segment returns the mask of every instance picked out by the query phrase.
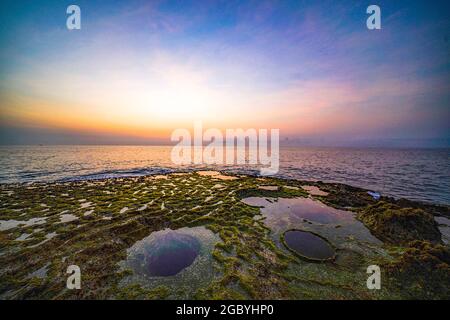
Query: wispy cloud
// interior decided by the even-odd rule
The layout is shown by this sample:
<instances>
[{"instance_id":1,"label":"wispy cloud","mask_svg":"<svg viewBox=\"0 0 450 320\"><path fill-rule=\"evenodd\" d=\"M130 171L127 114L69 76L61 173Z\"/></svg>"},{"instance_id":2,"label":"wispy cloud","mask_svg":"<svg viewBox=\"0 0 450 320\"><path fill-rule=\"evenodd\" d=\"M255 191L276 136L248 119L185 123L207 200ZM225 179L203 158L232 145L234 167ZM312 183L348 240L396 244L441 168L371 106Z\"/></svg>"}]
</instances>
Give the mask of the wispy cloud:
<instances>
[{"instance_id":1,"label":"wispy cloud","mask_svg":"<svg viewBox=\"0 0 450 320\"><path fill-rule=\"evenodd\" d=\"M381 1L384 25L380 31L368 31L365 25L365 5L353 2L275 1L176 2L157 1L109 2L80 1L83 18L82 31L68 32L65 28L64 3L56 5L50 2L37 6L13 6L16 19L7 19L8 25L0 30L1 52L0 74L1 120L4 126L38 126L72 130L142 136L163 136L176 126L187 125L194 119L201 119L214 126L279 127L283 134L292 136L329 135L371 137L388 135L405 137L416 135L445 137L449 135L448 123L442 120L449 112L450 63L448 59L450 28L440 5L428 7L421 1L401 2ZM33 12L45 14L49 18L32 19Z\"/></svg>"}]
</instances>

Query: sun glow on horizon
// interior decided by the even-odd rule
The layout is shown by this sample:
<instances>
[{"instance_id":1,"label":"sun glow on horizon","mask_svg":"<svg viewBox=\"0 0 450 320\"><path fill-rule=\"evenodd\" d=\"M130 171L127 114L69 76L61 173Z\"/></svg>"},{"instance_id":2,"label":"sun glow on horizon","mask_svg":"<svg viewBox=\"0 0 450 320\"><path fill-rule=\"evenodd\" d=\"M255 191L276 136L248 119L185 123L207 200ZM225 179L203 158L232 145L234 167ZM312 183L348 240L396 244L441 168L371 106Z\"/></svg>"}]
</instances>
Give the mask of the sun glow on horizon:
<instances>
[{"instance_id":1,"label":"sun glow on horizon","mask_svg":"<svg viewBox=\"0 0 450 320\"><path fill-rule=\"evenodd\" d=\"M158 4L145 4L138 1L134 4L121 3L112 14L103 14L104 3L89 2L83 5L83 12L98 12L98 16L85 20L81 30L70 32L60 26L60 20L37 22L24 16L10 22L8 29L0 30L5 50L1 53L0 94L0 122L3 128L16 128L5 139L12 139L22 129L45 128L75 132L81 136L86 133L165 138L176 128L190 128L196 120L215 128L278 128L283 136L302 137L383 138L445 138L448 134L448 67L447 45L437 36L447 29L430 15L424 15L424 25L413 29L401 5L389 4L398 15L377 32L369 32L364 24L348 17L366 13L361 6L337 6L336 16L329 14L329 8L320 4L287 5L282 3L268 7L243 4L240 9L231 5L228 13L212 5L211 12L194 15L203 5L186 5L193 19ZM45 8L57 16L60 8L49 2ZM409 14L420 12L412 6ZM335 21L345 21L337 27Z\"/></svg>"}]
</instances>

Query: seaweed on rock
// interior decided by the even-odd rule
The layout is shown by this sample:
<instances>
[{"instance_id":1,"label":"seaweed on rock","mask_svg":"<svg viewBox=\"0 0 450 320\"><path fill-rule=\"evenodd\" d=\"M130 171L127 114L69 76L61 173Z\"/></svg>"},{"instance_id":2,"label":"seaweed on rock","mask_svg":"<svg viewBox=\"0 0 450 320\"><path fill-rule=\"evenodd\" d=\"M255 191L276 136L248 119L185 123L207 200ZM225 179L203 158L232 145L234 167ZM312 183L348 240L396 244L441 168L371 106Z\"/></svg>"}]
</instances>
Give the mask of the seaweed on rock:
<instances>
[{"instance_id":1,"label":"seaweed on rock","mask_svg":"<svg viewBox=\"0 0 450 320\"><path fill-rule=\"evenodd\" d=\"M432 215L419 208L403 208L393 204L382 201L373 205L367 207L358 212L357 218L362 221L365 225L376 237L385 242L392 244L406 244L411 241L416 240L427 240L436 243L441 242L441 235L436 223Z\"/></svg>"},{"instance_id":2,"label":"seaweed on rock","mask_svg":"<svg viewBox=\"0 0 450 320\"><path fill-rule=\"evenodd\" d=\"M404 288L408 292L409 298L418 299L450 299L450 251L448 247L440 244L434 244L428 241L414 241L409 243L402 253L393 261L383 265L383 269L396 285Z\"/></svg>"},{"instance_id":3,"label":"seaweed on rock","mask_svg":"<svg viewBox=\"0 0 450 320\"><path fill-rule=\"evenodd\" d=\"M119 263L127 258L127 249L153 232L169 228L173 230L185 227L203 226L213 232L217 237L209 251L215 276L186 298L211 299L298 299L313 298L356 299L363 297L370 299L408 297L410 293L398 286L390 290L368 291L365 286L367 275L361 266L377 263L390 264L390 276L402 283L405 270L424 269L414 274L423 282L430 276L423 273L432 268L441 270L430 283L442 282L441 287L418 289L417 297L431 290L433 297L446 297L445 285L449 284L443 259L436 260L438 247L400 248L391 245L417 239L428 240L437 243L440 239L430 215L443 211L435 207L423 207L419 204L409 205L410 209L403 208L400 202L383 197L377 203L365 190L340 184L308 183L328 192L328 196L316 196L317 200L337 208L344 208L358 212L358 217L391 248L404 252L404 256L393 261L383 245L366 246L351 237L345 241L349 248L364 246L357 263L353 262L355 255L349 254L335 263L312 263L295 258L285 250L265 219L261 217L260 208L246 205L241 199L251 196L269 198L275 202L282 198L308 197L308 193L300 187L307 182L266 177L238 176L224 180L216 175L202 175L195 172L189 173L57 183L46 183L0 185L0 220L21 221L16 225L0 230L0 299L178 299L186 297L181 288L168 285L144 285L122 282L130 276L130 270L122 270ZM80 265L82 272L82 290L66 290L67 267L73 264ZM71 214L78 219L61 223L61 214ZM414 249L423 252L417 265L413 263ZM326 237L344 229L331 226ZM26 224L32 218L43 218L39 224ZM45 278L36 277L36 270L46 270ZM268 190L259 186L278 186ZM408 219L415 222L411 226Z\"/></svg>"}]
</instances>

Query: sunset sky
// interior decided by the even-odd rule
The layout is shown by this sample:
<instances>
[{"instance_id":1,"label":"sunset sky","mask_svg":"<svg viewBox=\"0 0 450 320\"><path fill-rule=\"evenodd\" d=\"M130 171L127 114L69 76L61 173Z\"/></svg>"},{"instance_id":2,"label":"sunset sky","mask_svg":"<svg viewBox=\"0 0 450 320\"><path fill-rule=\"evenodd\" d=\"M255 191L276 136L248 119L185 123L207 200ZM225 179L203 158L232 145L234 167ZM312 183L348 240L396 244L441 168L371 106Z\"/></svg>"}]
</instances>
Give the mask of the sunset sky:
<instances>
[{"instance_id":1,"label":"sunset sky","mask_svg":"<svg viewBox=\"0 0 450 320\"><path fill-rule=\"evenodd\" d=\"M0 5L0 144L154 144L167 142L175 128L192 128L194 120L203 120L204 127L231 128L279 128L283 141L312 145L349 145L450 146L450 4L445 1L153 1L2 1ZM370 31L366 27L366 7L371 4L379 4L382 15L382 29ZM81 7L82 29L69 31L66 27L66 7L75 3Z\"/></svg>"}]
</instances>

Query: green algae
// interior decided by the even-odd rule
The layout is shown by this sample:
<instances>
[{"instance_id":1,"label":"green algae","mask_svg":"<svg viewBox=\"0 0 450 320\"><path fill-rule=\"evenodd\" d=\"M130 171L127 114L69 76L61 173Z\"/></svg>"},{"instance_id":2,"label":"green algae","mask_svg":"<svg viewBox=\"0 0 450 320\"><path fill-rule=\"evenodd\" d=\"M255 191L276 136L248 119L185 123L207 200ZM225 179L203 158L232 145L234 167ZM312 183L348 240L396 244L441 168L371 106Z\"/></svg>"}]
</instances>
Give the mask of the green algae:
<instances>
[{"instance_id":1,"label":"green algae","mask_svg":"<svg viewBox=\"0 0 450 320\"><path fill-rule=\"evenodd\" d=\"M383 266L387 274L396 286L404 288L409 293L409 297L413 299L450 299L450 251L448 247L440 244L434 244L428 241L420 241L416 240L408 243L407 247L398 251L394 260L387 263Z\"/></svg>"},{"instance_id":2,"label":"green algae","mask_svg":"<svg viewBox=\"0 0 450 320\"><path fill-rule=\"evenodd\" d=\"M426 240L437 243L441 241L441 235L433 216L421 209L417 208L402 208L397 205L382 201L374 205L369 206L359 212L357 216L371 231L375 236L384 241L393 244L405 244L413 240Z\"/></svg>"},{"instance_id":3,"label":"green algae","mask_svg":"<svg viewBox=\"0 0 450 320\"><path fill-rule=\"evenodd\" d=\"M160 300L165 299L170 296L170 291L167 287L159 286L153 289L146 289L138 284L135 284L124 287L121 287L116 289L117 294L116 295L117 299L124 300Z\"/></svg>"},{"instance_id":4,"label":"green algae","mask_svg":"<svg viewBox=\"0 0 450 320\"><path fill-rule=\"evenodd\" d=\"M273 237L273 232L260 214L260 208L247 205L240 200L249 197L263 197L275 202L280 198L309 197L308 193L300 187L305 184L317 186L329 195L313 197L334 208L365 212L378 203L365 190L344 185L244 176L222 179L216 175L203 175L193 172L157 177L143 177L26 185L0 185L0 220L16 220L25 222L33 218L46 218L44 224L19 226L0 232L0 298L9 299L279 299L374 299L411 297L411 293L397 284L402 282L403 271L388 273L394 280L378 291L369 291L365 286L367 276L365 268L372 264L394 267L399 252L408 252L409 248L394 246L388 239L378 235L385 245L370 244L356 237L339 242L335 261L319 264L298 260ZM189 292L182 287L123 282L132 275L133 271L121 268L119 262L127 259L127 249L153 232L168 228L173 229L202 226L216 234L218 239L210 253L214 263L214 276L206 280L196 292ZM66 290L67 267L73 264L79 265L82 273L82 290ZM408 202L408 206L436 215L445 215L446 207L422 206ZM47 274L45 278L28 277L32 272L47 265ZM65 223L60 223L62 214L71 214L78 219ZM403 208L402 203L397 200L381 197L384 202ZM447 292L438 288L432 297L443 298ZM413 296L417 297L433 288L416 289ZM24 233L30 234L24 241L14 241ZM417 247L418 252L428 252L426 247ZM326 232L343 229L333 226ZM277 188L260 188L260 186L277 186ZM441 273L436 279L446 279ZM422 239L420 232L413 237ZM48 234L56 235L46 240ZM84 214L93 209L89 216ZM127 211L120 211L127 206Z\"/></svg>"}]
</instances>

